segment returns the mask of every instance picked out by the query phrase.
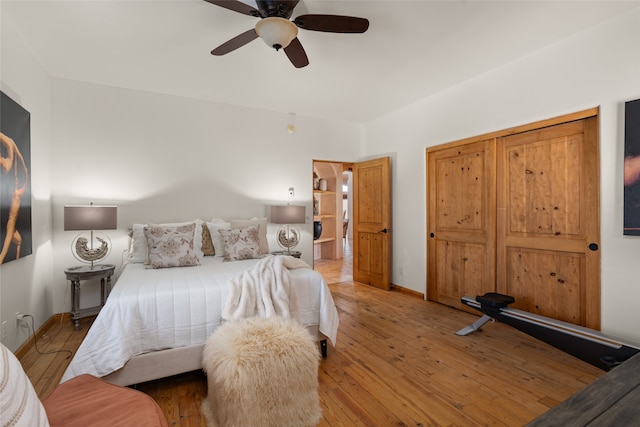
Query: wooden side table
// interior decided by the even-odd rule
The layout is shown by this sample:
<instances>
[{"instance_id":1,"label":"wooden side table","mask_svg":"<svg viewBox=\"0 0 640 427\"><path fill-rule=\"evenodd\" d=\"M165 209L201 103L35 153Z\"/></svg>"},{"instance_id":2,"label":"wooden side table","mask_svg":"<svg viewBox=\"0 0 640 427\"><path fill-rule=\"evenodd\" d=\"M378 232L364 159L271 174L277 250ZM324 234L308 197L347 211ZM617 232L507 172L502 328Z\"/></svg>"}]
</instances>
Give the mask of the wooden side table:
<instances>
[{"instance_id":1,"label":"wooden side table","mask_svg":"<svg viewBox=\"0 0 640 427\"><path fill-rule=\"evenodd\" d=\"M111 290L111 277L115 271L115 266L110 264L100 264L102 265L86 266L78 266L65 269L66 279L71 282L71 306L72 320L74 321L76 330L80 329L79 319L97 314L104 305L107 298ZM101 300L99 306L80 309L80 299L81 281L100 278L101 284Z\"/></svg>"}]
</instances>

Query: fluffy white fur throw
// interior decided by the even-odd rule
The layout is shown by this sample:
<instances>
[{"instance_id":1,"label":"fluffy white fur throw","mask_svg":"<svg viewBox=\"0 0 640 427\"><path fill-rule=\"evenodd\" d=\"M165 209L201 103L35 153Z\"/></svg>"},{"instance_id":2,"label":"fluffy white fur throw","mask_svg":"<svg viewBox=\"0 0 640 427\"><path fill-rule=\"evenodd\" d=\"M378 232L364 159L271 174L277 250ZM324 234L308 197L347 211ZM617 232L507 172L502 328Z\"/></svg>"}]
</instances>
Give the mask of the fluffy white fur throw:
<instances>
[{"instance_id":1,"label":"fluffy white fur throw","mask_svg":"<svg viewBox=\"0 0 640 427\"><path fill-rule=\"evenodd\" d=\"M259 317L263 318L278 316L299 320L299 315L295 291L295 287L291 286L291 281L287 269L298 268L311 268L305 261L289 256L267 256L250 269L245 271L229 280L230 292L222 312L222 319L227 320L238 320L250 317Z\"/></svg>"},{"instance_id":2,"label":"fluffy white fur throw","mask_svg":"<svg viewBox=\"0 0 640 427\"><path fill-rule=\"evenodd\" d=\"M307 330L296 322L278 316L266 319L251 318L236 322L228 322L217 329L207 341L203 353L203 368L207 374L208 396L202 401L202 410L209 427L312 427L318 424L322 415L318 391L318 376L319 354L313 339Z\"/></svg>"}]
</instances>

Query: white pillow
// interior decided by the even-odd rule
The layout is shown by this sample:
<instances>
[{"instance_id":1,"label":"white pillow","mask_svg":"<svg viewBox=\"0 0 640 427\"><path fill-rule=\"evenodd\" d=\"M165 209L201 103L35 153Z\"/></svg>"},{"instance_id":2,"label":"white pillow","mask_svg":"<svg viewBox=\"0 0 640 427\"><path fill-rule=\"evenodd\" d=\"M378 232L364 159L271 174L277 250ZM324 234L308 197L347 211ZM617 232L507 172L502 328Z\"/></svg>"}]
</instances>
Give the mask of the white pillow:
<instances>
[{"instance_id":1,"label":"white pillow","mask_svg":"<svg viewBox=\"0 0 640 427\"><path fill-rule=\"evenodd\" d=\"M22 367L18 359L0 342L0 410L2 425L8 425L16 427L30 427L49 426L49 424L45 410L36 393L31 382Z\"/></svg>"},{"instance_id":2,"label":"white pillow","mask_svg":"<svg viewBox=\"0 0 640 427\"><path fill-rule=\"evenodd\" d=\"M257 258L262 258L259 247L259 227L255 225L242 228L238 228L226 230L219 230L219 234L223 237L225 249L224 261L232 261Z\"/></svg>"},{"instance_id":3,"label":"white pillow","mask_svg":"<svg viewBox=\"0 0 640 427\"><path fill-rule=\"evenodd\" d=\"M154 225L150 225L144 228L144 232L148 245L148 255L149 263L152 268L161 268L184 267L200 265L199 258L195 255L194 245L196 224L190 222L189 224L172 227Z\"/></svg>"},{"instance_id":4,"label":"white pillow","mask_svg":"<svg viewBox=\"0 0 640 427\"><path fill-rule=\"evenodd\" d=\"M131 242L129 252L128 262L133 263L142 263L146 262L147 258L147 244L146 239L144 235L144 228L147 224L136 224L138 223L132 225L132 231Z\"/></svg>"},{"instance_id":5,"label":"white pillow","mask_svg":"<svg viewBox=\"0 0 640 427\"><path fill-rule=\"evenodd\" d=\"M260 249L261 254L269 254L269 246L267 236L267 218L255 218L255 217L248 220L231 220L231 228L242 229L254 225L258 226L259 241Z\"/></svg>"},{"instance_id":6,"label":"white pillow","mask_svg":"<svg viewBox=\"0 0 640 427\"><path fill-rule=\"evenodd\" d=\"M207 222L206 225L209 229L214 247L215 255L217 257L224 257L225 253L224 242L219 230L227 230L231 229L231 224L222 220L219 220L214 222Z\"/></svg>"},{"instance_id":7,"label":"white pillow","mask_svg":"<svg viewBox=\"0 0 640 427\"><path fill-rule=\"evenodd\" d=\"M136 224L138 223L132 225L132 241L130 247L128 262L133 263L148 263L148 253L147 240L144 233L144 228L149 224ZM203 221L199 219L191 221L176 223L150 224L149 225L165 227L175 227L195 223L196 227L193 243L194 245L194 253L200 261L204 255L202 251L202 227Z\"/></svg>"}]
</instances>

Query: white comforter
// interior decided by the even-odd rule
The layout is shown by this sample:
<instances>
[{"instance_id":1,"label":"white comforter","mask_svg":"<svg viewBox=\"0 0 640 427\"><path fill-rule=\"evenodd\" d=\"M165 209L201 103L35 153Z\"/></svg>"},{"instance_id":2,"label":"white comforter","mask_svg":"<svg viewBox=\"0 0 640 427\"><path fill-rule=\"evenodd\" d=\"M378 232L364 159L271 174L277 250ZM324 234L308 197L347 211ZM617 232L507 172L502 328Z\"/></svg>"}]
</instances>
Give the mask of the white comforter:
<instances>
[{"instance_id":1,"label":"white comforter","mask_svg":"<svg viewBox=\"0 0 640 427\"><path fill-rule=\"evenodd\" d=\"M221 315L229 293L228 280L255 265L259 260L225 262L219 257L205 257L201 266L163 269L148 269L142 264L131 264L127 265L62 378L63 382L83 373L101 377L120 369L132 356L152 351L204 343L209 336L221 323ZM291 280L296 289L297 306L302 324L306 326L318 326L321 332L335 344L338 325L338 314L326 282L319 273L307 268L296 268L289 271Z\"/></svg>"}]
</instances>

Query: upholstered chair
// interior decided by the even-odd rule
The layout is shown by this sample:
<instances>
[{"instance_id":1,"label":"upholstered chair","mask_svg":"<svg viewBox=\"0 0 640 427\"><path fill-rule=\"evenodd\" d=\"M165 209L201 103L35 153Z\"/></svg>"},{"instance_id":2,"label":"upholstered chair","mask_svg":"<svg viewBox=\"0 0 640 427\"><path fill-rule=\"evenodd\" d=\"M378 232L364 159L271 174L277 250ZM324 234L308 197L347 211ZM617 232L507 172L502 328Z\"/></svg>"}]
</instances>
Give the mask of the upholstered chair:
<instances>
[{"instance_id":1,"label":"upholstered chair","mask_svg":"<svg viewBox=\"0 0 640 427\"><path fill-rule=\"evenodd\" d=\"M54 427L114 427L167 427L167 422L160 408L152 398L142 392L108 383L98 378L88 375L80 375L60 385L44 400L40 401L30 381L18 359L4 345L0 344L0 426L25 427L49 426Z\"/></svg>"}]
</instances>

